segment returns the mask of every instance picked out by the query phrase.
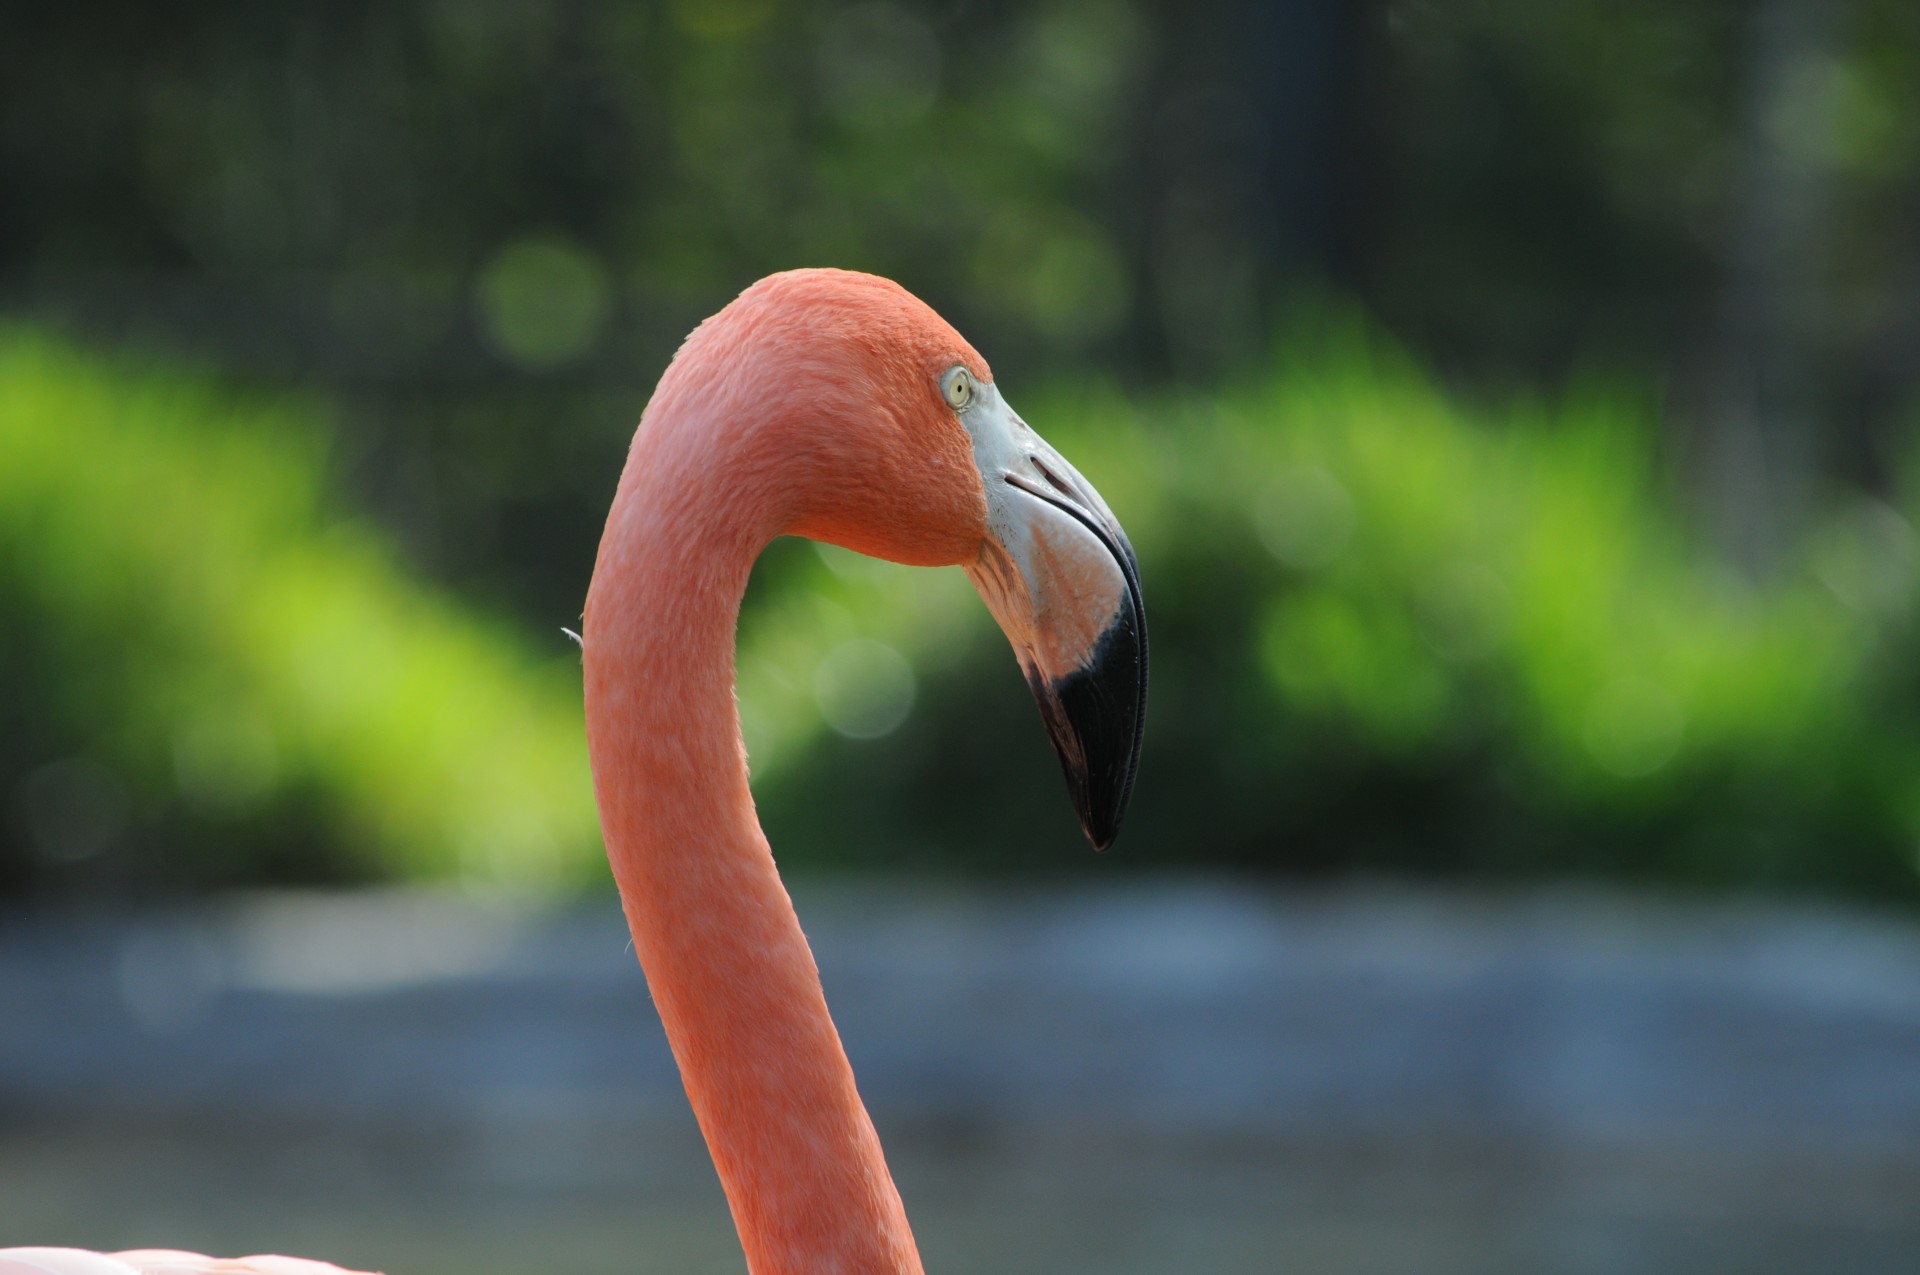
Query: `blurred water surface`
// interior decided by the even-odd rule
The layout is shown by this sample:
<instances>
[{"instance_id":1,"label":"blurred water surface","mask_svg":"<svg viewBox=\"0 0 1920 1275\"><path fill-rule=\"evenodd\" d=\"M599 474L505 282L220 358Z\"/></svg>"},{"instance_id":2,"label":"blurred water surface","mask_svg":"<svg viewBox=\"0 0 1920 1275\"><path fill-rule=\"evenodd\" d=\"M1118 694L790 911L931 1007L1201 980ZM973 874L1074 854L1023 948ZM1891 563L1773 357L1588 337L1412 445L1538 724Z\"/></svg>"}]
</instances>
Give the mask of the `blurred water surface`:
<instances>
[{"instance_id":1,"label":"blurred water surface","mask_svg":"<svg viewBox=\"0 0 1920 1275\"><path fill-rule=\"evenodd\" d=\"M1868 1272L1920 1269L1920 925L1805 906L1676 903L1570 891L1486 895L1369 885L1314 893L1175 881L1085 892L802 882L796 900L929 1262L934 1271ZM0 1241L299 1251L394 1272L741 1270L737 1244L613 902L563 908L442 893L238 895L171 912L12 911L0 933Z\"/></svg>"}]
</instances>

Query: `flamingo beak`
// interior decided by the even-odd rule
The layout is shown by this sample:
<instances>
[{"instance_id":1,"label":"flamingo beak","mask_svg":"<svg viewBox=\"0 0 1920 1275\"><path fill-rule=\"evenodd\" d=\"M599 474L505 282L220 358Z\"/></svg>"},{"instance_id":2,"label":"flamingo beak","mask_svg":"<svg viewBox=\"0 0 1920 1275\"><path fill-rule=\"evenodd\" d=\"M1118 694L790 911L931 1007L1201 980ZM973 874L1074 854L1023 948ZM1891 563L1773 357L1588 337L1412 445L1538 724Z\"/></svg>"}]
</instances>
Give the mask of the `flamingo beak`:
<instances>
[{"instance_id":1,"label":"flamingo beak","mask_svg":"<svg viewBox=\"0 0 1920 1275\"><path fill-rule=\"evenodd\" d=\"M1066 460L1005 406L994 387L986 383L966 414L987 503L988 536L968 574L1015 649L1062 766L1083 829L1097 851L1107 849L1117 836L1133 787L1142 738L1147 682L1147 632L1136 556L1124 532L1097 492Z\"/></svg>"}]
</instances>

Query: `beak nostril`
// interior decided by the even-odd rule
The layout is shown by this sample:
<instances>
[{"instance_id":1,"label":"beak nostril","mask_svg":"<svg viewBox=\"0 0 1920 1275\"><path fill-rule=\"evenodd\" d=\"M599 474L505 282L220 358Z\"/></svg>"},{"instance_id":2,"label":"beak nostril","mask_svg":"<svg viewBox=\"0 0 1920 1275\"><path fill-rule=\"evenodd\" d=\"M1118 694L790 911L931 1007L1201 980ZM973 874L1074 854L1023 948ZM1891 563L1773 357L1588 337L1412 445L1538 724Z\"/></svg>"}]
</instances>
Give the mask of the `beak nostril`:
<instances>
[{"instance_id":1,"label":"beak nostril","mask_svg":"<svg viewBox=\"0 0 1920 1275\"><path fill-rule=\"evenodd\" d=\"M1068 482L1050 469L1038 454L1030 457L1031 462L1044 480L1059 493L1070 498L1078 499L1078 494Z\"/></svg>"}]
</instances>

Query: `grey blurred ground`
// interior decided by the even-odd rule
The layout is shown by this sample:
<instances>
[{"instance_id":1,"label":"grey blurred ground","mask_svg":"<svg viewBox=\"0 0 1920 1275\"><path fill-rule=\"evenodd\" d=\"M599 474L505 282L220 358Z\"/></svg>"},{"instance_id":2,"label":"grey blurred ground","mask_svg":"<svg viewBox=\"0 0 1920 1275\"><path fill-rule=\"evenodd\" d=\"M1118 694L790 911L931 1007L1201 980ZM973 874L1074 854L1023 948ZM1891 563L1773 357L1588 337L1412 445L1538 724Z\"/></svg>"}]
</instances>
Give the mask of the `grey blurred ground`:
<instances>
[{"instance_id":1,"label":"grey blurred ground","mask_svg":"<svg viewBox=\"0 0 1920 1275\"><path fill-rule=\"evenodd\" d=\"M837 1014L933 1272L1475 1272L1920 1272L1920 924L1829 910L1737 905L1691 907L1577 892L1482 896L1369 887L1300 894L1177 881L1094 893L819 884L796 891ZM169 914L26 913L0 917L0 1241L289 1250L397 1272L741 1270L739 1253L613 903L559 911L452 895L252 896Z\"/></svg>"}]
</instances>

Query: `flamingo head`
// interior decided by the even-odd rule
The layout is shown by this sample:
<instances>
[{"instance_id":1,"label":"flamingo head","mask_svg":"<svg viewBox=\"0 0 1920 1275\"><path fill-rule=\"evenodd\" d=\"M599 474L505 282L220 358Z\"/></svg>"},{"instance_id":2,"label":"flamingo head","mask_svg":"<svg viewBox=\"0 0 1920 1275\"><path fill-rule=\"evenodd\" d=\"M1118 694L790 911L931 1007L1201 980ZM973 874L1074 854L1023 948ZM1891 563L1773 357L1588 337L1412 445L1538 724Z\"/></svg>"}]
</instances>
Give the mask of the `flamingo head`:
<instances>
[{"instance_id":1,"label":"flamingo head","mask_svg":"<svg viewBox=\"0 0 1920 1275\"><path fill-rule=\"evenodd\" d=\"M1015 650L1061 763L1083 828L1096 849L1112 844L1128 804L1140 748L1147 684L1147 636L1136 555L1117 520L1093 487L1009 406L980 355L929 307L889 280L845 271L803 269L763 279L692 335L677 361L728 369L707 382L734 396L727 417L751 422L748 454L766 460L735 475L742 482L761 472L775 532L802 535L886 559L918 565L963 565ZM675 389L671 370L655 400Z\"/></svg>"}]
</instances>

